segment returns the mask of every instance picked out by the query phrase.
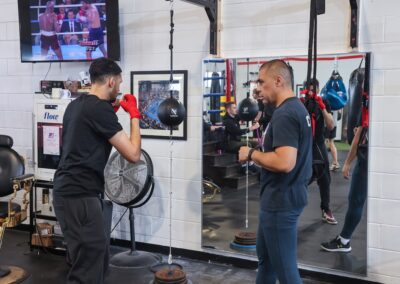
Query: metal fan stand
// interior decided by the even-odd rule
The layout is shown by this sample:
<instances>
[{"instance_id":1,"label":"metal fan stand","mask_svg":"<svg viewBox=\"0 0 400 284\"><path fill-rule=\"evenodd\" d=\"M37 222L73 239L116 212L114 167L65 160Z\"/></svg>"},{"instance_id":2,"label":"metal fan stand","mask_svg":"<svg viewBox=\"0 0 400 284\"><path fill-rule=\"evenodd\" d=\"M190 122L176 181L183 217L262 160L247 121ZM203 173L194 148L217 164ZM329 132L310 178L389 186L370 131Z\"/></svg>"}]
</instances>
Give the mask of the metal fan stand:
<instances>
[{"instance_id":1,"label":"metal fan stand","mask_svg":"<svg viewBox=\"0 0 400 284\"><path fill-rule=\"evenodd\" d=\"M110 264L117 267L142 268L146 267L150 267L161 261L162 259L161 257L155 254L143 251L136 250L135 238L134 221L134 213L133 211L134 207L129 207L130 234L130 251L127 251L116 254L110 259Z\"/></svg>"},{"instance_id":2,"label":"metal fan stand","mask_svg":"<svg viewBox=\"0 0 400 284\"><path fill-rule=\"evenodd\" d=\"M137 201L130 205L126 206L129 210L130 236L130 250L126 251L113 255L110 261L110 265L117 267L132 268L141 268L150 267L155 264L160 262L162 260L161 256L152 253L141 251L136 250L135 236L134 215L134 209L143 206L149 200L152 195L154 188L154 181L152 176L152 168L150 174L147 179L148 179L145 186L149 186L148 191L143 195L137 196ZM148 164L152 165L151 160L147 153L143 150L141 150L143 158L147 161ZM129 174L124 172L121 168L118 174L119 178L123 178L130 179L125 175Z\"/></svg>"}]
</instances>

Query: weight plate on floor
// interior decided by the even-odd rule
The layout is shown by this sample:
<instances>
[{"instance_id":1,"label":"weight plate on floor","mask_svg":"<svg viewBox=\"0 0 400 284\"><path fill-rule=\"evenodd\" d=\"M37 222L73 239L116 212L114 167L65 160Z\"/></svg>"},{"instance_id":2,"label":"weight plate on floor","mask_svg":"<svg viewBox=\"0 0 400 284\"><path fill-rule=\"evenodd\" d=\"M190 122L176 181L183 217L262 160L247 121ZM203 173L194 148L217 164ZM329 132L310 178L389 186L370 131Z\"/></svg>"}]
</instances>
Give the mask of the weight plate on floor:
<instances>
[{"instance_id":1,"label":"weight plate on floor","mask_svg":"<svg viewBox=\"0 0 400 284\"><path fill-rule=\"evenodd\" d=\"M186 274L183 270L177 269L169 270L171 269L164 269L155 273L155 278L154 283L157 284L186 284L187 282L186 278Z\"/></svg>"}]
</instances>

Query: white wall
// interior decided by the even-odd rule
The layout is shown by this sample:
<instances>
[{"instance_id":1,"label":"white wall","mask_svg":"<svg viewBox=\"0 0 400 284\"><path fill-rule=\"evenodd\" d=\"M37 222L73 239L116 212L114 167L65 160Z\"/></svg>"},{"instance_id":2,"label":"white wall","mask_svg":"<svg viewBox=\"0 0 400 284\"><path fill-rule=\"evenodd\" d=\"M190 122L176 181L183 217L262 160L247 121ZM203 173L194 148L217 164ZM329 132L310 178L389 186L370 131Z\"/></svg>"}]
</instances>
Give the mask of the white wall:
<instances>
[{"instance_id":1,"label":"white wall","mask_svg":"<svg viewBox=\"0 0 400 284\"><path fill-rule=\"evenodd\" d=\"M398 92L400 85L399 77L400 73L400 60L398 54L400 47L400 34L399 30L400 16L397 12L400 7L400 2L392 0L379 1L369 0L362 0L362 12L360 40L362 50L372 52L371 74L372 78L372 96L371 138L369 188L368 235L368 261L370 277L386 283L400 283L400 243L398 237L400 233L400 221L394 217L400 215L400 194L397 186L400 181L400 165L398 161L400 154L400 119L396 113L400 103Z\"/></svg>"},{"instance_id":2,"label":"white wall","mask_svg":"<svg viewBox=\"0 0 400 284\"><path fill-rule=\"evenodd\" d=\"M400 183L400 118L397 114L400 103L397 93L400 88L400 58L397 53L400 47L399 16L400 2L396 0L361 0L360 51L372 51L372 111L368 225L368 278L386 283L398 283L400 279L400 218L400 194L395 184ZM173 246L201 250L201 192L200 188L201 172L201 116L202 100L201 59L207 56L209 43L208 20L203 9L180 1L176 1L175 69L189 69L188 124L188 142L175 142L173 177L174 202L173 221ZM307 50L309 0L222 0L221 55L225 57L240 57L294 55L304 55ZM17 150L24 155L29 155L31 148L31 116L33 100L33 92L39 90L39 82L47 72L48 64L20 64L19 53L17 4L15 0L0 0L0 133L13 135ZM124 91L129 91L129 72L136 70L168 70L168 4L161 0L120 0L121 35L122 53L121 63L125 76ZM137 239L145 242L168 245L168 223L166 218L168 211L168 141L146 140L142 146L151 154L155 166L156 192L150 203L137 211ZM349 7L348 0L326 0L326 15L319 16L319 53L341 53L350 51L348 45ZM82 63L73 64L66 63L52 65L48 79L65 79L68 74L74 75L89 65ZM125 221L119 229L122 237L126 237L127 224Z\"/></svg>"},{"instance_id":3,"label":"white wall","mask_svg":"<svg viewBox=\"0 0 400 284\"><path fill-rule=\"evenodd\" d=\"M201 132L202 94L201 65L202 59L208 56L209 44L209 22L204 9L181 1L175 1L174 68L188 70L188 126L187 141L175 142L173 158L173 181L172 246L200 250L201 246ZM22 156L31 158L32 146L32 116L34 92L39 90L39 81L44 79L49 67L48 63L20 63L18 13L17 0L0 0L0 133L13 136L15 148ZM123 70L124 81L121 87L122 92L130 92L130 71L169 70L169 3L161 0L120 0L121 66ZM168 213L169 171L169 142L164 140L143 139L142 147L151 155L155 170L156 189L148 205L136 210L136 240L163 245L169 245ZM88 69L89 63L53 63L46 79L65 80L69 77L78 79L78 72ZM127 215L116 231L115 237L129 239L129 227ZM121 209L117 209L113 219L118 220Z\"/></svg>"}]
</instances>

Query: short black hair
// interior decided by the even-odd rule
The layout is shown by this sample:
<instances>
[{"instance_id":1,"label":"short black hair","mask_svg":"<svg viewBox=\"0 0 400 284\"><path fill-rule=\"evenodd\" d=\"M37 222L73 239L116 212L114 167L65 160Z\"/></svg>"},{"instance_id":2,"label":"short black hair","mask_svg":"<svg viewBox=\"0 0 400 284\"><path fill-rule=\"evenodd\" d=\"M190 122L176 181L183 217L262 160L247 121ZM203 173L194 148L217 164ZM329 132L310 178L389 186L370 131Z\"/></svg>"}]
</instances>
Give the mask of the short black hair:
<instances>
[{"instance_id":1,"label":"short black hair","mask_svg":"<svg viewBox=\"0 0 400 284\"><path fill-rule=\"evenodd\" d=\"M225 105L225 109L227 109L231 107L231 106L235 104L235 102L231 101L230 102L226 102Z\"/></svg>"},{"instance_id":2,"label":"short black hair","mask_svg":"<svg viewBox=\"0 0 400 284\"><path fill-rule=\"evenodd\" d=\"M292 87L293 90L293 72L292 67L288 65L285 61L278 59L273 59L275 60L268 61L264 63L260 66L259 70L265 70L270 73L274 75L278 75L282 76L285 80L288 86Z\"/></svg>"},{"instance_id":3,"label":"short black hair","mask_svg":"<svg viewBox=\"0 0 400 284\"><path fill-rule=\"evenodd\" d=\"M105 82L105 78L109 76L116 76L121 74L122 72L121 68L119 67L117 63L110 59L102 57L95 60L94 60L90 66L89 71L91 83L103 83Z\"/></svg>"},{"instance_id":4,"label":"short black hair","mask_svg":"<svg viewBox=\"0 0 400 284\"><path fill-rule=\"evenodd\" d=\"M317 88L315 89L319 89L319 83L318 79L312 78L311 78L309 82L309 84L306 83L308 83L306 79L306 82L305 80L303 84L306 88L307 86L307 84L310 88L311 86Z\"/></svg>"},{"instance_id":5,"label":"short black hair","mask_svg":"<svg viewBox=\"0 0 400 284\"><path fill-rule=\"evenodd\" d=\"M90 0L81 0L81 2L84 2L88 4L91 4L93 2Z\"/></svg>"}]
</instances>

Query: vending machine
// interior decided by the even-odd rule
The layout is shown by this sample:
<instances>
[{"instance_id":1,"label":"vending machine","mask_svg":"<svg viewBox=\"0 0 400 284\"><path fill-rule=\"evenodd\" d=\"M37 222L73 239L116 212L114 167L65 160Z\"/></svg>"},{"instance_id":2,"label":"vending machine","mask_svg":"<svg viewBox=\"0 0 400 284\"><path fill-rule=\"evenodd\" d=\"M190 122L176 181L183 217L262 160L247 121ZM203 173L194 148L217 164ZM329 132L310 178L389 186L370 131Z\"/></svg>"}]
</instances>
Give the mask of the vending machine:
<instances>
[{"instance_id":1,"label":"vending machine","mask_svg":"<svg viewBox=\"0 0 400 284\"><path fill-rule=\"evenodd\" d=\"M62 144L62 126L63 116L68 105L73 99L71 98L52 99L43 94L36 94L34 102L34 151L35 175L37 180L52 181L59 162L60 161Z\"/></svg>"}]
</instances>

